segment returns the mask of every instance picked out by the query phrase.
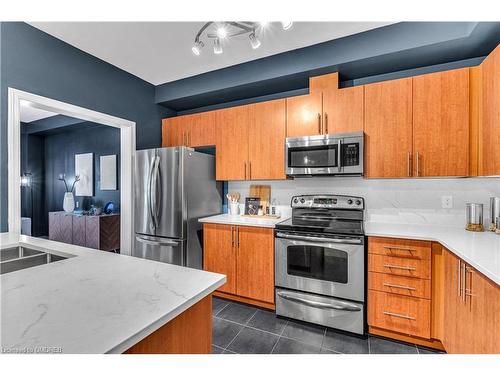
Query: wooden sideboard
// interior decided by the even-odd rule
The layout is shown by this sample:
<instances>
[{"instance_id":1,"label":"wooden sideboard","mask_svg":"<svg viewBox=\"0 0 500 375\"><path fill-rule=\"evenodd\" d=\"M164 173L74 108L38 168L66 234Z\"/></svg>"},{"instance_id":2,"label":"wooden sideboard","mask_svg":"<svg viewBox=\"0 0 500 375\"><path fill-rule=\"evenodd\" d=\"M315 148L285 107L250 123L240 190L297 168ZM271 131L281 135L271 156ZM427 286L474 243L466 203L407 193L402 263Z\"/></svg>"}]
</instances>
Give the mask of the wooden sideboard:
<instances>
[{"instance_id":1,"label":"wooden sideboard","mask_svg":"<svg viewBox=\"0 0 500 375\"><path fill-rule=\"evenodd\" d=\"M114 214L94 216L90 215L78 215L61 211L59 212L49 212L49 239L52 240L86 247L109 251L119 250L120 246L120 214Z\"/></svg>"}]
</instances>

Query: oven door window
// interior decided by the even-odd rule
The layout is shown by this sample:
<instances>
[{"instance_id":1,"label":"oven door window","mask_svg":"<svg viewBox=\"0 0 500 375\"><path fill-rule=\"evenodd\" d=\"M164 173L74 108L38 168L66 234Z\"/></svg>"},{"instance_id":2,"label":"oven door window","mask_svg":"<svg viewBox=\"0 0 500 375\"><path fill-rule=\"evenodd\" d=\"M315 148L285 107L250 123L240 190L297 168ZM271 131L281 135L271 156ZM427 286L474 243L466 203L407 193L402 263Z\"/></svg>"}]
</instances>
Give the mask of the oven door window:
<instances>
[{"instance_id":1,"label":"oven door window","mask_svg":"<svg viewBox=\"0 0 500 375\"><path fill-rule=\"evenodd\" d=\"M287 248L287 273L292 276L303 277L339 283L347 284L348 280L348 256L347 252L318 245L289 245Z\"/></svg>"},{"instance_id":2,"label":"oven door window","mask_svg":"<svg viewBox=\"0 0 500 375\"><path fill-rule=\"evenodd\" d=\"M338 165L338 159L337 144L333 144L331 145L310 146L304 147L294 147L288 149L288 167L293 168L336 168Z\"/></svg>"}]
</instances>

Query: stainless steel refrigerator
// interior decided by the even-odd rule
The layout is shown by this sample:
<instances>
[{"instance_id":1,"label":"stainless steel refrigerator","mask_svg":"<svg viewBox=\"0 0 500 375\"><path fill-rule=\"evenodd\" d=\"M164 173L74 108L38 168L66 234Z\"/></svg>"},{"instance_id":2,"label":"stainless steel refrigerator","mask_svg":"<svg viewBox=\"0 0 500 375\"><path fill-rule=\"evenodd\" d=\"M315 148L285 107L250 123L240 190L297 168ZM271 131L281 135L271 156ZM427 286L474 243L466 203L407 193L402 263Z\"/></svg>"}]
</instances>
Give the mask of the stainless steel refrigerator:
<instances>
[{"instance_id":1,"label":"stainless steel refrigerator","mask_svg":"<svg viewBox=\"0 0 500 375\"><path fill-rule=\"evenodd\" d=\"M137 151L135 166L135 243L133 256L200 269L203 267L202 236L202 227L197 219L220 213L222 209L222 185L215 180L215 157L186 147L170 147Z\"/></svg>"}]
</instances>

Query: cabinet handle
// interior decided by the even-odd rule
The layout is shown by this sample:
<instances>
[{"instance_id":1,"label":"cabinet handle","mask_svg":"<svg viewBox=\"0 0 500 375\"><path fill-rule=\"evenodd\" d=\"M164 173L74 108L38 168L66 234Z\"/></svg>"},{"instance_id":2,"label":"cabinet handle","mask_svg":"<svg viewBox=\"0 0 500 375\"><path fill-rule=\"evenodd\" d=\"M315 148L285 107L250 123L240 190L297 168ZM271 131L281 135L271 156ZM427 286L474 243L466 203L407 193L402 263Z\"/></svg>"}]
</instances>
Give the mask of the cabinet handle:
<instances>
[{"instance_id":1,"label":"cabinet handle","mask_svg":"<svg viewBox=\"0 0 500 375\"><path fill-rule=\"evenodd\" d=\"M415 288L403 285L400 285L385 283L382 284L387 287L394 288L402 289L414 291L417 289Z\"/></svg>"},{"instance_id":2,"label":"cabinet handle","mask_svg":"<svg viewBox=\"0 0 500 375\"><path fill-rule=\"evenodd\" d=\"M252 165L250 160L249 162L249 180L253 179L252 178L252 176L251 171L252 173L251 167Z\"/></svg>"},{"instance_id":3,"label":"cabinet handle","mask_svg":"<svg viewBox=\"0 0 500 375\"><path fill-rule=\"evenodd\" d=\"M231 247L234 248L234 226L231 226L231 243L232 243Z\"/></svg>"},{"instance_id":4,"label":"cabinet handle","mask_svg":"<svg viewBox=\"0 0 500 375\"><path fill-rule=\"evenodd\" d=\"M467 289L465 284L464 291L465 298L468 297L474 297L473 291L472 278L470 280L470 287L471 288ZM466 265L464 266L465 270L465 276L467 273L472 274L474 273L474 270L472 268L468 267Z\"/></svg>"},{"instance_id":5,"label":"cabinet handle","mask_svg":"<svg viewBox=\"0 0 500 375\"><path fill-rule=\"evenodd\" d=\"M466 270L465 263L461 261L461 281L462 299L465 303L466 297L466 291L465 293L466 287Z\"/></svg>"},{"instance_id":6,"label":"cabinet handle","mask_svg":"<svg viewBox=\"0 0 500 375\"><path fill-rule=\"evenodd\" d=\"M408 266L402 266L386 264L385 263L384 267L389 268L391 268L403 270L414 271L416 270L416 267Z\"/></svg>"},{"instance_id":7,"label":"cabinet handle","mask_svg":"<svg viewBox=\"0 0 500 375\"><path fill-rule=\"evenodd\" d=\"M244 179L247 180L247 162L244 162Z\"/></svg>"},{"instance_id":8,"label":"cabinet handle","mask_svg":"<svg viewBox=\"0 0 500 375\"><path fill-rule=\"evenodd\" d=\"M461 281L461 260L459 260L458 263L457 282L458 280L458 295L460 298L462 294Z\"/></svg>"},{"instance_id":9,"label":"cabinet handle","mask_svg":"<svg viewBox=\"0 0 500 375\"><path fill-rule=\"evenodd\" d=\"M318 113L318 130L319 134L322 134L322 128L321 119L321 115L322 114Z\"/></svg>"},{"instance_id":10,"label":"cabinet handle","mask_svg":"<svg viewBox=\"0 0 500 375\"><path fill-rule=\"evenodd\" d=\"M186 146L189 146L190 140L190 133L188 130L186 133Z\"/></svg>"},{"instance_id":11,"label":"cabinet handle","mask_svg":"<svg viewBox=\"0 0 500 375\"><path fill-rule=\"evenodd\" d=\"M328 114L326 113L324 114L325 120L324 118L325 126L325 134L328 134Z\"/></svg>"},{"instance_id":12,"label":"cabinet handle","mask_svg":"<svg viewBox=\"0 0 500 375\"><path fill-rule=\"evenodd\" d=\"M416 318L412 317L413 316L399 314L385 311L384 310L383 314L387 315L404 319L411 320L416 320Z\"/></svg>"},{"instance_id":13,"label":"cabinet handle","mask_svg":"<svg viewBox=\"0 0 500 375\"><path fill-rule=\"evenodd\" d=\"M419 153L417 150L416 155L416 176L419 177L420 177L419 158L420 158Z\"/></svg>"},{"instance_id":14,"label":"cabinet handle","mask_svg":"<svg viewBox=\"0 0 500 375\"><path fill-rule=\"evenodd\" d=\"M414 251L415 251L414 249L401 247L393 246L385 246L383 247L391 252L393 251L391 250L397 250L406 251L410 252L410 254Z\"/></svg>"},{"instance_id":15,"label":"cabinet handle","mask_svg":"<svg viewBox=\"0 0 500 375\"><path fill-rule=\"evenodd\" d=\"M408 150L407 157L407 173L408 177L411 177L411 154Z\"/></svg>"},{"instance_id":16,"label":"cabinet handle","mask_svg":"<svg viewBox=\"0 0 500 375\"><path fill-rule=\"evenodd\" d=\"M240 243L239 228L240 227L236 227L237 235L237 246L239 249Z\"/></svg>"}]
</instances>

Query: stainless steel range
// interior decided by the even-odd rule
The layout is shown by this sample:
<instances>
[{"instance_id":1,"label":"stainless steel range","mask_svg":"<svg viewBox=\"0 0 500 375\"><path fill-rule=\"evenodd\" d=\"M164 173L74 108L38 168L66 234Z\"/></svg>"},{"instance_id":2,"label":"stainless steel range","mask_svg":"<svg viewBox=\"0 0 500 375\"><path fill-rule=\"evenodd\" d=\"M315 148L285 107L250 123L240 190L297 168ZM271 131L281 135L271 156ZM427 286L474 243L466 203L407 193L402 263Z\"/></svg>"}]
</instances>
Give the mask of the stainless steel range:
<instances>
[{"instance_id":1,"label":"stainless steel range","mask_svg":"<svg viewBox=\"0 0 500 375\"><path fill-rule=\"evenodd\" d=\"M359 334L364 334L365 324L365 245L363 224L364 208L364 198L349 196L325 195L304 195L292 197L292 218L276 225L275 252L275 271L276 314L283 316L306 321Z\"/></svg>"}]
</instances>

